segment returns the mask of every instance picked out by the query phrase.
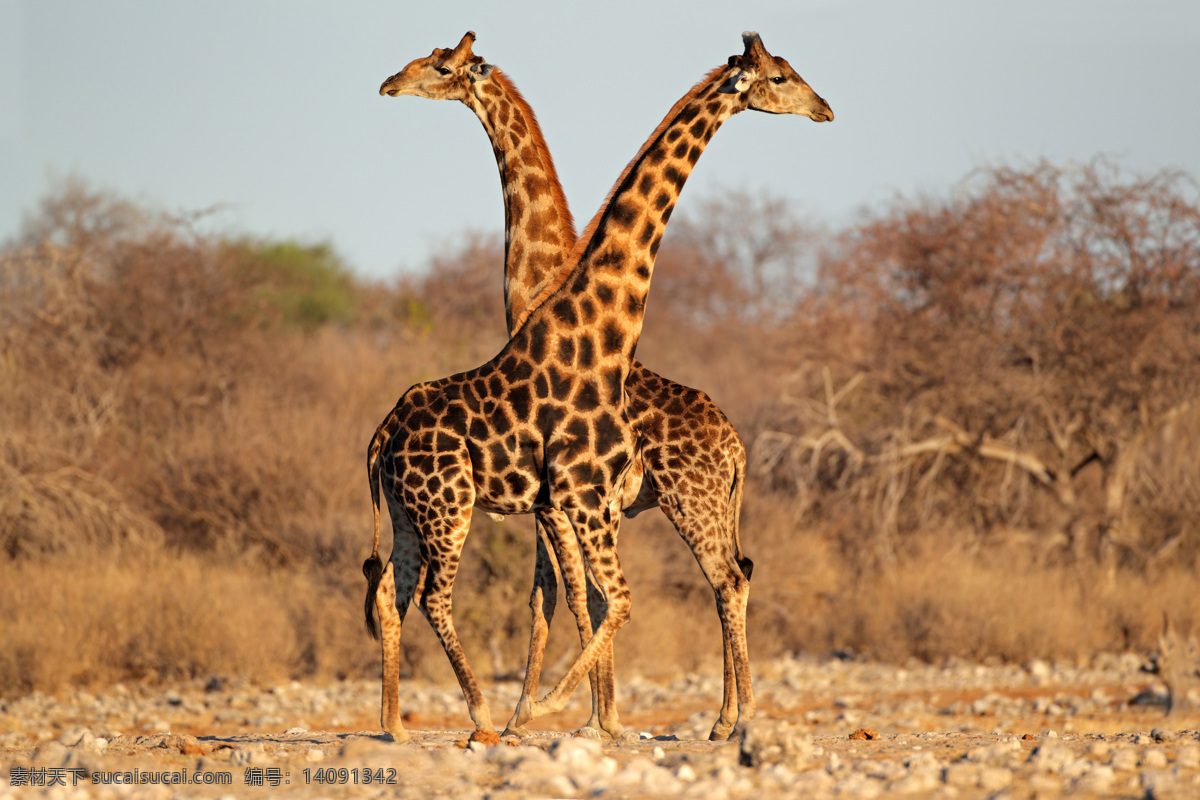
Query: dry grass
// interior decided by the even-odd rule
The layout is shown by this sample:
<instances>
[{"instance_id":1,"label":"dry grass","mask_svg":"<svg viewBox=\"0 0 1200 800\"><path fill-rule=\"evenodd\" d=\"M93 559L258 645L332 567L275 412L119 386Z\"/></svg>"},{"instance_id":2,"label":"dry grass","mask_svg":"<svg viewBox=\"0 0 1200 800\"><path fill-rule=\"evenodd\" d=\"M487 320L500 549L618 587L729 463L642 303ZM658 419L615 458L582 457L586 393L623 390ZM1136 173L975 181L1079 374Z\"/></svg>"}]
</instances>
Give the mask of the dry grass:
<instances>
[{"instance_id":1,"label":"dry grass","mask_svg":"<svg viewBox=\"0 0 1200 800\"><path fill-rule=\"evenodd\" d=\"M356 647L359 632L337 622L346 615L335 612L340 601L349 601L349 586L335 587L309 570L271 572L160 550L123 559L105 557L58 568L47 562L19 562L6 564L0 633L6 645L0 653L0 681L12 691L53 688L65 685L98 685L123 680L149 680L245 675L267 683L301 675L329 679L341 674L359 674L370 667L369 649Z\"/></svg>"},{"instance_id":2,"label":"dry grass","mask_svg":"<svg viewBox=\"0 0 1200 800\"><path fill-rule=\"evenodd\" d=\"M1193 577L1200 552L1199 408L1191 400L1200 379L1200 209L1187 183L1171 176L1129 179L1103 163L1075 171L1036 166L985 173L949 200L897 204L838 236L804 227L781 202L712 197L692 219L681 219L664 248L639 356L653 369L710 392L744 434L753 461L741 524L743 547L756 564L749 611L752 654L841 649L892 660L1084 658L1100 650L1152 650L1166 610L1183 634L1200 627ZM376 675L379 651L362 629L360 565L371 545L363 450L374 426L409 384L478 365L503 342L499 242L479 235L434 261L432 275L392 286L355 282L327 247L210 240L177 221L71 184L46 201L21 244L0 262L0 622L0 683L6 693L117 681L237 674L260 680ZM621 558L634 592L633 619L615 643L621 669L659 675L690 668L720 669L720 634L713 598L691 555L662 515L646 514L622 526ZM480 675L519 676L524 663L534 548L531 518L492 522L480 514L468 542L454 600L460 635ZM406 625L404 662L409 673L452 681L445 659L418 613ZM551 637L548 676L579 643L563 602ZM731 207L758 209L763 224L740 232L725 221Z\"/></svg>"}]
</instances>

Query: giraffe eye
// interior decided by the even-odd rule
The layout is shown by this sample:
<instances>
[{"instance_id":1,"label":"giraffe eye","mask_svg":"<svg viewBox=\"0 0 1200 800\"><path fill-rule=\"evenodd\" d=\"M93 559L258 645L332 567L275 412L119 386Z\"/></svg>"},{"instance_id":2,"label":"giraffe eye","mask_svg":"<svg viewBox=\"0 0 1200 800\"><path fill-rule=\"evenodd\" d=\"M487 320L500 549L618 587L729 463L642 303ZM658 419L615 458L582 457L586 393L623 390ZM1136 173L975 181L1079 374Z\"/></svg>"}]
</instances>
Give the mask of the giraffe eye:
<instances>
[{"instance_id":1,"label":"giraffe eye","mask_svg":"<svg viewBox=\"0 0 1200 800\"><path fill-rule=\"evenodd\" d=\"M772 82L776 84L783 84L786 80L786 76L776 76L771 79Z\"/></svg>"},{"instance_id":2,"label":"giraffe eye","mask_svg":"<svg viewBox=\"0 0 1200 800\"><path fill-rule=\"evenodd\" d=\"M443 67L438 67L437 70L441 75L445 76L451 74L451 70L447 68Z\"/></svg>"}]
</instances>

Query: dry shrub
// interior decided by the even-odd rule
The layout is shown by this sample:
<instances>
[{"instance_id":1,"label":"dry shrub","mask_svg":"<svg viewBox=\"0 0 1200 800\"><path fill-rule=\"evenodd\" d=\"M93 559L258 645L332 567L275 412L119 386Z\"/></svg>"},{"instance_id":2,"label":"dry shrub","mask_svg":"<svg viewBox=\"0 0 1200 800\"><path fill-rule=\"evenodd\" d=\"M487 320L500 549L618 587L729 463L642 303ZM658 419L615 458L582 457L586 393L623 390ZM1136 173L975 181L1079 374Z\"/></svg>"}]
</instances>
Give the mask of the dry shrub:
<instances>
[{"instance_id":1,"label":"dry shrub","mask_svg":"<svg viewBox=\"0 0 1200 800\"><path fill-rule=\"evenodd\" d=\"M908 537L937 528L1003 538L1011 531L1036 531L1045 541L1064 536L1069 559L1110 559L1140 570L1168 544L1187 565L1200 553L1200 537L1180 520L1163 530L1134 529L1138 499L1128 487L1168 427L1186 428L1200 371L1195 330L1200 320L1200 213L1188 185L1174 174L1131 179L1101 162L1072 170L1041 164L1026 170L996 169L950 201L905 205L846 234L841 252L825 265L820 286L799 321L800 367L769 431L761 432L756 445L757 474L805 496L821 515L830 503L853 503L872 514L872 536L846 542L846 548L883 561L894 557ZM1195 512L1191 468L1176 458L1169 503L1185 518Z\"/></svg>"},{"instance_id":2,"label":"dry shrub","mask_svg":"<svg viewBox=\"0 0 1200 800\"><path fill-rule=\"evenodd\" d=\"M984 171L951 199L896 203L837 237L804 223L783 202L733 193L708 199L675 223L661 254L639 357L671 378L709 391L751 443L752 466L741 523L743 549L756 563L749 612L754 656L843 648L888 659L1080 657L1100 649L1152 648L1164 608L1184 631L1200 623L1190 579L1200 552L1198 470L1190 456L1200 435L1200 407L1195 407L1200 212L1190 185L1171 174L1132 179L1101 162L1081 168L1034 167ZM68 183L46 202L0 265L0 578L0 685L19 690L134 678L159 679L236 673L259 679L377 675L378 649L362 630L360 564L371 546L364 449L375 425L410 384L477 366L504 342L501 240L469 233L421 275L391 286L353 280L327 246L207 238L180 220ZM633 619L615 642L620 667L663 676L682 668L720 669L720 631L712 596L691 555L661 514L624 523L620 557L634 593ZM532 517L495 522L477 514L456 586L455 611L463 644L480 675L520 676L527 642L534 541ZM409 674L453 680L440 647L414 613L407 617L403 656ZM580 644L561 596L547 663L547 679Z\"/></svg>"},{"instance_id":3,"label":"dry shrub","mask_svg":"<svg viewBox=\"0 0 1200 800\"><path fill-rule=\"evenodd\" d=\"M32 689L51 690L69 686L96 686L123 680L174 680L220 676L249 676L262 684L294 677L327 679L368 673L378 658L377 647L366 646L352 616L357 585L336 587L311 569L267 572L248 565L215 562L204 557L156 550L124 558L100 557L85 564L56 561L11 561L4 566L6 591L0 599L0 682L7 696Z\"/></svg>"},{"instance_id":4,"label":"dry shrub","mask_svg":"<svg viewBox=\"0 0 1200 800\"><path fill-rule=\"evenodd\" d=\"M1162 607L1190 621L1199 620L1200 604L1195 599L1191 574L1175 569L1151 582L1137 575L1111 581L1099 567L1076 572L1031 565L1019 569L1023 554L994 554L986 560L973 553L959 552L906 560L902 567L844 584L839 593L830 598L825 641L803 643L801 649L838 648L898 662L910 657L937 662L950 657L979 661L990 657L1020 663L1036 657L1083 663L1095 653L1125 650L1148 652L1161 628Z\"/></svg>"},{"instance_id":5,"label":"dry shrub","mask_svg":"<svg viewBox=\"0 0 1200 800\"><path fill-rule=\"evenodd\" d=\"M272 295L252 280L255 252L244 243L229 247L197 236L181 221L132 214L125 205L72 185L45 206L43 224L31 226L41 238L5 259L0 305L13 310L12 324L0 326L0 348L9 378L0 389L0 439L5 455L5 483L22 489L23 498L5 504L0 529L6 543L20 539L22 553L37 547L60 550L62 540L91 541L106 518L119 519L140 542L149 527L170 546L235 556L252 550L275 564L304 559L320 547L341 546L340 533L357 526L365 515L348 513L361 496L362 446L393 395L428 367L417 358L401 369L374 345L370 331L329 324L317 329L262 310L265 298L283 298L278 272L269 274ZM54 498L57 509L36 511L30 503L51 494L36 489L53 475L85 476ZM35 535L26 520L40 516L48 520ZM309 287L300 280L295 289L303 298ZM298 304L320 303L320 295Z\"/></svg>"},{"instance_id":6,"label":"dry shrub","mask_svg":"<svg viewBox=\"0 0 1200 800\"><path fill-rule=\"evenodd\" d=\"M647 318L647 324L690 324L701 330L719 329L737 321L757 326L788 315L808 292L817 272L828 235L823 226L802 221L784 199L743 190L726 190L699 199L672 223L656 264L652 299L655 319Z\"/></svg>"},{"instance_id":7,"label":"dry shrub","mask_svg":"<svg viewBox=\"0 0 1200 800\"><path fill-rule=\"evenodd\" d=\"M829 626L824 645L842 644L890 658L1074 656L1099 649L1150 648L1163 610L1196 623L1196 605L1180 592L1200 555L1198 468L1190 457L1200 426L1193 388L1200 383L1200 210L1194 185L1176 173L1130 177L1109 162L1076 167L1032 166L981 171L950 199L901 202L843 234L839 247L826 254L819 280L793 320L788 385L752 435L752 473L830 552L835 588L821 614Z\"/></svg>"},{"instance_id":8,"label":"dry shrub","mask_svg":"<svg viewBox=\"0 0 1200 800\"><path fill-rule=\"evenodd\" d=\"M747 495L742 530L747 552L756 562L750 601L749 632L752 655L759 657L792 653L841 651L902 663L911 657L936 663L950 657L974 660L997 658L1019 663L1038 657L1080 662L1099 652L1128 651L1150 652L1161 629L1164 609L1182 630L1193 630L1200 620L1200 600L1194 592L1194 574L1180 566L1164 567L1150 576L1091 562L1064 565L1046 557L1034 531L985 545L972 535L939 530L910 535L905 552L887 563L868 567L842 553L841 544L847 537L870 535L872 520L806 518L785 494L754 488Z\"/></svg>"},{"instance_id":9,"label":"dry shrub","mask_svg":"<svg viewBox=\"0 0 1200 800\"><path fill-rule=\"evenodd\" d=\"M477 366L496 354L507 341L503 300L504 242L499 236L467 232L461 242L448 247L445 254L434 255L426 273L408 279L401 284L403 303L402 319L411 327L436 337L442 345L449 345L461 351L462 365L452 372ZM444 377L439 373L430 377Z\"/></svg>"},{"instance_id":10,"label":"dry shrub","mask_svg":"<svg viewBox=\"0 0 1200 800\"><path fill-rule=\"evenodd\" d=\"M65 554L76 548L86 551L125 548L155 548L162 545L162 530L129 506L111 485L95 476L71 467L65 467L49 472L24 471L10 462L0 462L0 520L5 521L0 531L0 547L7 558L14 559L37 553Z\"/></svg>"},{"instance_id":11,"label":"dry shrub","mask_svg":"<svg viewBox=\"0 0 1200 800\"><path fill-rule=\"evenodd\" d=\"M700 198L674 217L657 259L643 332L636 355L648 367L677 382L706 390L745 434L767 400L778 397L783 385L779 378L795 368L790 343L794 335L790 317L810 289L822 253L830 245L830 234L822 226L803 221L785 200L741 190L730 190Z\"/></svg>"}]
</instances>

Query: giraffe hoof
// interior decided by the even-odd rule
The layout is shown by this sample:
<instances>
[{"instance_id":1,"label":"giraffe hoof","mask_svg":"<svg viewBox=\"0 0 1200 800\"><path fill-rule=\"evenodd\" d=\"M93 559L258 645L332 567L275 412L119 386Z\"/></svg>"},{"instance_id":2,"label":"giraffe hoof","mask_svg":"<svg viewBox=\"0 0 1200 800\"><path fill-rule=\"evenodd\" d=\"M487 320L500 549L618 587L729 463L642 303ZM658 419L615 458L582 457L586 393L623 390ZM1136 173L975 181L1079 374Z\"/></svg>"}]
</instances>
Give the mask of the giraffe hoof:
<instances>
[{"instance_id":1,"label":"giraffe hoof","mask_svg":"<svg viewBox=\"0 0 1200 800\"><path fill-rule=\"evenodd\" d=\"M391 741L398 743L408 743L412 741L410 734L402 727L401 728L384 731L385 735L389 737Z\"/></svg>"},{"instance_id":2,"label":"giraffe hoof","mask_svg":"<svg viewBox=\"0 0 1200 800\"><path fill-rule=\"evenodd\" d=\"M534 735L525 726L516 726L510 723L505 729L501 735L502 738L511 737L515 737L523 739Z\"/></svg>"},{"instance_id":3,"label":"giraffe hoof","mask_svg":"<svg viewBox=\"0 0 1200 800\"><path fill-rule=\"evenodd\" d=\"M713 728L708 737L709 741L725 741L731 738L734 728L731 726L724 726L719 724Z\"/></svg>"},{"instance_id":4,"label":"giraffe hoof","mask_svg":"<svg viewBox=\"0 0 1200 800\"><path fill-rule=\"evenodd\" d=\"M737 728L735 721L727 721L719 717L711 731L708 738L711 741L724 741L730 739Z\"/></svg>"},{"instance_id":5,"label":"giraffe hoof","mask_svg":"<svg viewBox=\"0 0 1200 800\"><path fill-rule=\"evenodd\" d=\"M596 741L601 741L604 737L600 730L597 728L589 726L584 726L578 730L573 734L575 738L581 738Z\"/></svg>"},{"instance_id":6,"label":"giraffe hoof","mask_svg":"<svg viewBox=\"0 0 1200 800\"><path fill-rule=\"evenodd\" d=\"M506 730L519 731L524 730L525 725L534 719L532 708L533 706L533 699L527 695L523 695L520 700L508 725Z\"/></svg>"}]
</instances>

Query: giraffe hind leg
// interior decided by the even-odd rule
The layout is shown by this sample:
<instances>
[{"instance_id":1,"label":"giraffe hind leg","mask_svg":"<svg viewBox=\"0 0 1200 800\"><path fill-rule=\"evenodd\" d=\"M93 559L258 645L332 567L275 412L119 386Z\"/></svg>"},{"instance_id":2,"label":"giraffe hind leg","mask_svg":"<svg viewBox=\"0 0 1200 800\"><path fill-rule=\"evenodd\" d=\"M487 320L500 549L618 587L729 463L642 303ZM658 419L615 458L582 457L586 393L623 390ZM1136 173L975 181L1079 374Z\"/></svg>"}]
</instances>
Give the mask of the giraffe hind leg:
<instances>
[{"instance_id":1,"label":"giraffe hind leg","mask_svg":"<svg viewBox=\"0 0 1200 800\"><path fill-rule=\"evenodd\" d=\"M452 509L438 509L436 514L428 515L433 522L428 524L425 533L426 571L420 608L441 643L455 673L467 704L471 718L475 725L478 740L494 744L499 740L492 723L489 709L463 649L455 628L452 615L452 590L462 551L470 525L471 505L465 505L465 510L456 512Z\"/></svg>"},{"instance_id":2,"label":"giraffe hind leg","mask_svg":"<svg viewBox=\"0 0 1200 800\"><path fill-rule=\"evenodd\" d=\"M396 742L407 742L412 739L403 726L399 709L399 653L402 622L396 606L396 588L393 566L390 560L384 569L375 593L375 607L378 614L382 655L382 694L381 727Z\"/></svg>"},{"instance_id":3,"label":"giraffe hind leg","mask_svg":"<svg viewBox=\"0 0 1200 800\"><path fill-rule=\"evenodd\" d=\"M734 529L728 523L729 511L710 492L701 494L682 493L677 505L666 501L661 507L692 551L701 569L713 590L722 631L723 653L723 696L720 714L709 736L712 741L727 739L752 719L756 712L751 680L746 631L746 617L749 594L748 572L752 569L752 563L740 553Z\"/></svg>"},{"instance_id":4,"label":"giraffe hind leg","mask_svg":"<svg viewBox=\"0 0 1200 800\"><path fill-rule=\"evenodd\" d=\"M721 712L709 736L710 740L724 740L730 738L738 729L743 728L755 715L756 709L751 682L746 634L746 613L748 598L748 582L740 574L720 586L714 586L718 613L721 619L724 657L723 664L724 689Z\"/></svg>"},{"instance_id":5,"label":"giraffe hind leg","mask_svg":"<svg viewBox=\"0 0 1200 800\"><path fill-rule=\"evenodd\" d=\"M393 521L393 547L390 559L382 571L373 599L381 630L380 635L382 654L381 726L395 741L406 742L411 738L403 727L399 705L399 669L400 649L403 621L409 605L424 579L425 568L416 533L401 507L388 496L389 512Z\"/></svg>"}]
</instances>

